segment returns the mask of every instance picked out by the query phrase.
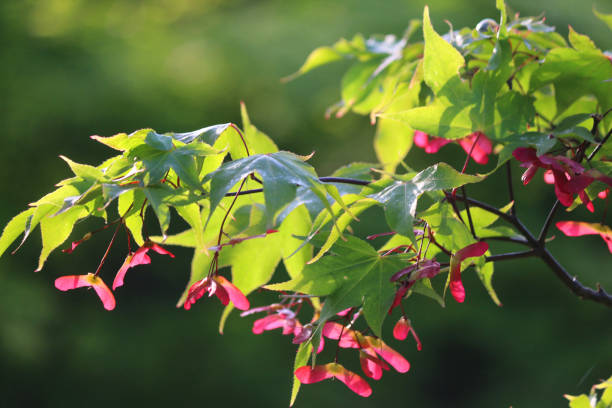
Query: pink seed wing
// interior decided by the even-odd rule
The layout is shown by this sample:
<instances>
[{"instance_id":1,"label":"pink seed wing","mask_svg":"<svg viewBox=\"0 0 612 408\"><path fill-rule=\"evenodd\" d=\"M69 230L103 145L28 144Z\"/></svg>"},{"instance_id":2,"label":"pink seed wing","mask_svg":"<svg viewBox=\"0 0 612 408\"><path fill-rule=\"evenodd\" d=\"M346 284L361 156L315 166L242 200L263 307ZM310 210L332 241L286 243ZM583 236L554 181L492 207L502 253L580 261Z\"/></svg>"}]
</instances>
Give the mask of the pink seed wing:
<instances>
[{"instance_id":1,"label":"pink seed wing","mask_svg":"<svg viewBox=\"0 0 612 408\"><path fill-rule=\"evenodd\" d=\"M561 221L556 223L557 228L562 231L566 235L572 237L595 234L600 234L600 231L594 228L590 223L573 221Z\"/></svg>"},{"instance_id":2,"label":"pink seed wing","mask_svg":"<svg viewBox=\"0 0 612 408\"><path fill-rule=\"evenodd\" d=\"M344 348L359 348L359 345L355 338L354 331L346 328L342 325L338 323L334 322L326 322L323 328L322 335L332 340L336 340L340 339L339 343L339 347Z\"/></svg>"},{"instance_id":3,"label":"pink seed wing","mask_svg":"<svg viewBox=\"0 0 612 408\"><path fill-rule=\"evenodd\" d=\"M382 340L378 339L368 338L368 342L373 350L378 354L398 372L403 373L409 371L410 367L410 363L400 354L385 344Z\"/></svg>"},{"instance_id":4,"label":"pink seed wing","mask_svg":"<svg viewBox=\"0 0 612 408\"><path fill-rule=\"evenodd\" d=\"M418 130L414 132L413 140L415 145L419 147L424 148L429 144L429 138L427 133Z\"/></svg>"},{"instance_id":5,"label":"pink seed wing","mask_svg":"<svg viewBox=\"0 0 612 408\"><path fill-rule=\"evenodd\" d=\"M152 263L150 258L147 254L149 248L145 246L142 246L133 254L129 267L133 267L139 265L148 264Z\"/></svg>"},{"instance_id":6,"label":"pink seed wing","mask_svg":"<svg viewBox=\"0 0 612 408\"><path fill-rule=\"evenodd\" d=\"M438 152L441 148L447 144L451 143L451 140L438 137L435 137L431 136L427 146L425 146L425 152L429 154L433 154Z\"/></svg>"},{"instance_id":7,"label":"pink seed wing","mask_svg":"<svg viewBox=\"0 0 612 408\"><path fill-rule=\"evenodd\" d=\"M209 288L208 290L209 292L209 297L213 294L217 296L217 297L224 306L228 306L230 299L228 293L223 286L220 285L213 282Z\"/></svg>"},{"instance_id":8,"label":"pink seed wing","mask_svg":"<svg viewBox=\"0 0 612 408\"><path fill-rule=\"evenodd\" d=\"M379 380L382 376L383 372L382 366L383 362L378 357L375 352L368 348L360 350L360 364L363 371L366 376L375 380Z\"/></svg>"},{"instance_id":9,"label":"pink seed wing","mask_svg":"<svg viewBox=\"0 0 612 408\"><path fill-rule=\"evenodd\" d=\"M61 291L65 291L78 288L80 287L91 286L91 283L87 280L88 275L70 275L68 276L64 276L60 277L55 280L55 287Z\"/></svg>"},{"instance_id":10,"label":"pink seed wing","mask_svg":"<svg viewBox=\"0 0 612 408\"><path fill-rule=\"evenodd\" d=\"M265 331L272 330L285 326L285 320L283 316L276 314L272 314L274 315L269 315L259 319L254 322L253 325L252 332L255 334L260 334Z\"/></svg>"},{"instance_id":11,"label":"pink seed wing","mask_svg":"<svg viewBox=\"0 0 612 408\"><path fill-rule=\"evenodd\" d=\"M116 275L113 282L112 289L114 290L119 287L124 285L124 281L125 275L127 271L131 266L131 262L134 255L134 254L129 253L131 254L128 254L122 265Z\"/></svg>"},{"instance_id":12,"label":"pink seed wing","mask_svg":"<svg viewBox=\"0 0 612 408\"><path fill-rule=\"evenodd\" d=\"M327 365L319 365L314 367L306 366L300 367L295 371L295 375L301 383L306 384L310 384L334 377L333 373L329 371L329 364Z\"/></svg>"},{"instance_id":13,"label":"pink seed wing","mask_svg":"<svg viewBox=\"0 0 612 408\"><path fill-rule=\"evenodd\" d=\"M152 244L151 244L150 248L159 254L165 255L169 255L172 258L176 257L170 252L164 248L159 245L155 243L154 243Z\"/></svg>"},{"instance_id":14,"label":"pink seed wing","mask_svg":"<svg viewBox=\"0 0 612 408\"><path fill-rule=\"evenodd\" d=\"M398 321L394 327L393 332L393 337L398 340L405 340L407 337L409 333L410 329L410 327L407 321L404 317L401 317Z\"/></svg>"},{"instance_id":15,"label":"pink seed wing","mask_svg":"<svg viewBox=\"0 0 612 408\"><path fill-rule=\"evenodd\" d=\"M535 149L523 147L519 147L514 150L512 154L516 160L524 163L535 162L539 162Z\"/></svg>"},{"instance_id":16,"label":"pink seed wing","mask_svg":"<svg viewBox=\"0 0 612 408\"><path fill-rule=\"evenodd\" d=\"M94 281L92 285L95 291L101 300L103 304L105 309L110 311L114 309L116 305L115 299L111 291L101 278L97 277L92 278Z\"/></svg>"},{"instance_id":17,"label":"pink seed wing","mask_svg":"<svg viewBox=\"0 0 612 408\"><path fill-rule=\"evenodd\" d=\"M462 303L465 301L466 295L465 289L462 283L461 279L460 274L455 278L451 277L451 280L449 285L449 289L453 297L458 303Z\"/></svg>"},{"instance_id":18,"label":"pink seed wing","mask_svg":"<svg viewBox=\"0 0 612 408\"><path fill-rule=\"evenodd\" d=\"M465 290L461 280L461 263L465 258L476 257L484 255L489 248L487 243L483 242L477 242L457 251L457 253L451 257L450 268L451 268L450 275L450 283L449 287L451 294L457 302L462 303L465 299Z\"/></svg>"},{"instance_id":19,"label":"pink seed wing","mask_svg":"<svg viewBox=\"0 0 612 408\"><path fill-rule=\"evenodd\" d=\"M342 370L338 373L333 375L338 379L344 383L347 387L360 396L365 397L371 396L372 390L368 383L362 378L358 375L342 367Z\"/></svg>"},{"instance_id":20,"label":"pink seed wing","mask_svg":"<svg viewBox=\"0 0 612 408\"><path fill-rule=\"evenodd\" d=\"M250 304L248 300L244 294L234 285L222 276L217 276L213 278L226 290L230 300L231 300L235 307L241 310L247 310L250 308Z\"/></svg>"},{"instance_id":21,"label":"pink seed wing","mask_svg":"<svg viewBox=\"0 0 612 408\"><path fill-rule=\"evenodd\" d=\"M604 225L573 221L563 221L556 223L557 228L562 231L566 235L572 237L587 235L592 235L599 234L608 247L609 250L612 254L612 229Z\"/></svg>"},{"instance_id":22,"label":"pink seed wing","mask_svg":"<svg viewBox=\"0 0 612 408\"><path fill-rule=\"evenodd\" d=\"M545 183L550 184L554 184L554 176L552 170L546 170L543 176L544 180Z\"/></svg>"},{"instance_id":23,"label":"pink seed wing","mask_svg":"<svg viewBox=\"0 0 612 408\"><path fill-rule=\"evenodd\" d=\"M476 257L481 256L485 254L489 247L486 242L477 242L466 247L462 249L457 252L456 256L460 262L467 258L472 257Z\"/></svg>"}]
</instances>

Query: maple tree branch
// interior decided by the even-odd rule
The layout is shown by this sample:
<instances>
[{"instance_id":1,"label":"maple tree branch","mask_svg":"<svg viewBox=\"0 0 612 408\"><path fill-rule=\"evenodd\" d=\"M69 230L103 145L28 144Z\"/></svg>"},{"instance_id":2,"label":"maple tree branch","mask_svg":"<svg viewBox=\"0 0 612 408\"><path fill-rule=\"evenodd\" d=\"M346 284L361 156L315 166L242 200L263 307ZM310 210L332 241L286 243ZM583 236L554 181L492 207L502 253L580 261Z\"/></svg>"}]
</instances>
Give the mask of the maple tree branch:
<instances>
[{"instance_id":1,"label":"maple tree branch","mask_svg":"<svg viewBox=\"0 0 612 408\"><path fill-rule=\"evenodd\" d=\"M538 255L549 267L562 282L576 295L580 298L590 300L612 307L612 295L607 293L605 290L598 285L597 290L582 285L576 278L571 276L546 248L542 247L537 249Z\"/></svg>"},{"instance_id":2,"label":"maple tree branch","mask_svg":"<svg viewBox=\"0 0 612 408\"><path fill-rule=\"evenodd\" d=\"M491 255L484 258L488 262L493 262L505 260L509 260L523 258L528 257L537 256L536 250L532 249L530 250L517 252L513 252L495 255Z\"/></svg>"},{"instance_id":3,"label":"maple tree branch","mask_svg":"<svg viewBox=\"0 0 612 408\"><path fill-rule=\"evenodd\" d=\"M612 307L612 296L599 286L597 290L582 285L576 278L571 276L545 247L545 240L541 240L551 223L555 211L551 211L542 230L537 238L530 232L515 214L503 212L491 205L468 197L457 196L452 199L462 201L468 205L480 208L501 218L514 226L524 239L519 239L511 237L484 237L480 240L502 240L529 246L532 250L490 256L486 258L490 262L508 260L535 256L542 259L557 277L563 283L576 295L581 298L591 300ZM330 177L320 177L319 181L359 185L370 185L369 181L348 178ZM264 189L254 189L229 193L225 196L234 196L246 194L260 193ZM432 243L450 256L451 252L437 243L430 233ZM602 143L609 138L610 132ZM447 200L450 193L447 193Z\"/></svg>"},{"instance_id":4,"label":"maple tree branch","mask_svg":"<svg viewBox=\"0 0 612 408\"><path fill-rule=\"evenodd\" d=\"M486 236L484 237L479 237L480 242L481 241L494 240L510 242L524 245L531 246L530 245L527 240L523 238L519 238L503 236Z\"/></svg>"}]
</instances>

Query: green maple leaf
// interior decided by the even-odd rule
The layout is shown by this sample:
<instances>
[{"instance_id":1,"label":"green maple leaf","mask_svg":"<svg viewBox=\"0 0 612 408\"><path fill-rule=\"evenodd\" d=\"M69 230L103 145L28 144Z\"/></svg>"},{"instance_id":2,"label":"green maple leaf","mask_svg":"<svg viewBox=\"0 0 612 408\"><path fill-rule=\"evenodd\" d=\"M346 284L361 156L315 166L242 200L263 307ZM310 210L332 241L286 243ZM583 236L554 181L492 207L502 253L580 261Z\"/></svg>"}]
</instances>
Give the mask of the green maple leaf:
<instances>
[{"instance_id":1,"label":"green maple leaf","mask_svg":"<svg viewBox=\"0 0 612 408\"><path fill-rule=\"evenodd\" d=\"M410 238L414 241L413 224L418 199L424 192L455 188L465 184L478 182L482 180L484 176L477 176L461 174L445 163L439 163L422 171L409 180L398 180L381 191L370 196L384 206L387 223L395 232Z\"/></svg>"},{"instance_id":2,"label":"green maple leaf","mask_svg":"<svg viewBox=\"0 0 612 408\"><path fill-rule=\"evenodd\" d=\"M174 140L171 136L161 135L151 131L145 138L145 143L138 146L130 150L128 157L135 158L142 161L144 169L143 180L146 185L159 183L167 172L172 169L184 184L191 188L199 189L201 185L196 157L206 156L219 153L209 145L200 142L187 144Z\"/></svg>"},{"instance_id":3,"label":"green maple leaf","mask_svg":"<svg viewBox=\"0 0 612 408\"><path fill-rule=\"evenodd\" d=\"M372 330L377 336L381 335L382 324L392 302L396 289L395 285L390 281L390 277L406 264L398 257L381 257L375 249L364 241L353 236L347 236L347 241L339 241L332 247L330 255L325 256L315 263L306 266L300 275L286 282L266 286L273 290L299 292L315 296L327 296L320 316L319 323L323 323L338 312L344 309L363 305L364 316Z\"/></svg>"},{"instance_id":4,"label":"green maple leaf","mask_svg":"<svg viewBox=\"0 0 612 408\"><path fill-rule=\"evenodd\" d=\"M217 170L207 175L204 181L210 181L210 192L211 214L217 207L226 194L241 180L253 173L259 174L263 181L266 214L269 225L273 225L278 211L295 199L298 186L305 187L312 191L323 205L331 212L331 207L325 195L329 194L338 202L342 204L342 200L335 186L323 184L319 180L313 168L304 161L307 159L285 151L254 155L241 159L226 163Z\"/></svg>"}]
</instances>

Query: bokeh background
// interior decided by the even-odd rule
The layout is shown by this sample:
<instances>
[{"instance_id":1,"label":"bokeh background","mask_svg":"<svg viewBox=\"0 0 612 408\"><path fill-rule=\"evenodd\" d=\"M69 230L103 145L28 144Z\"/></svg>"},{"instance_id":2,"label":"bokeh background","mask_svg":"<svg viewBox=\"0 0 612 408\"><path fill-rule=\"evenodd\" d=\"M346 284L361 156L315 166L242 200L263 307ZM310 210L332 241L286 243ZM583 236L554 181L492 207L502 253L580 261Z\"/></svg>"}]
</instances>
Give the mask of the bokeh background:
<instances>
[{"instance_id":1,"label":"bokeh background","mask_svg":"<svg viewBox=\"0 0 612 408\"><path fill-rule=\"evenodd\" d=\"M3 95L0 113L0 221L2 225L70 173L58 155L63 154L79 162L98 163L112 153L87 137L151 127L161 131L188 131L212 124L239 120L239 101L246 101L253 122L274 138L281 148L304 154L316 151L312 162L322 176L351 161L375 161L371 143L374 131L366 118L349 114L341 120L325 120L322 112L339 98L338 82L346 64L323 68L285 85L278 79L295 71L312 48L355 34L402 33L410 18L420 18L425 1L314 0L289 2L280 0L151 0L147 1L11 0L0 2L0 87ZM56 276L94 271L109 237L97 237L71 255L54 253L41 273L33 274L40 246L38 233L15 255L0 258L0 407L145 406L287 406L295 346L277 332L256 336L249 331L252 320L231 316L223 336L216 333L221 304L203 301L188 312L173 307L188 278L190 252L177 250L177 260L154 255L153 264L131 272L126 285L117 292L118 308L107 313L90 292L61 293L52 286ZM495 307L472 272L464 274L469 299L461 306L451 301L445 310L426 298L410 300L409 313L425 347L418 353L412 343L389 342L412 362L412 370L404 376L391 372L375 386L372 398L358 398L338 382L302 387L297 407L321 406L516 407L567 407L561 394L586 392L593 383L612 374L612 311L606 307L577 299L537 259L499 263L494 281L504 307ZM567 34L567 24L591 36L602 49L612 49L612 33L591 13L591 5L604 12L612 12L610 0L578 2L571 0L511 0L508 4L523 15L546 13L547 22ZM568 240L560 237L550 245L567 268L590 285L599 282L612 291L612 260L598 236ZM432 0L428 2L437 31L446 32L446 18L456 27L473 26L484 17L499 17L492 1ZM555 198L540 180L518 189L519 213L534 230ZM494 177L473 193L501 205L507 200L501 179ZM361 233L378 232L385 228L380 212L372 211L356 229ZM103 272L109 281L126 254L113 250ZM436 159L414 150L406 161L419 169ZM448 146L442 158L457 164L459 147ZM254 305L267 302L263 293L250 297ZM355 352L343 356L355 365Z\"/></svg>"}]
</instances>

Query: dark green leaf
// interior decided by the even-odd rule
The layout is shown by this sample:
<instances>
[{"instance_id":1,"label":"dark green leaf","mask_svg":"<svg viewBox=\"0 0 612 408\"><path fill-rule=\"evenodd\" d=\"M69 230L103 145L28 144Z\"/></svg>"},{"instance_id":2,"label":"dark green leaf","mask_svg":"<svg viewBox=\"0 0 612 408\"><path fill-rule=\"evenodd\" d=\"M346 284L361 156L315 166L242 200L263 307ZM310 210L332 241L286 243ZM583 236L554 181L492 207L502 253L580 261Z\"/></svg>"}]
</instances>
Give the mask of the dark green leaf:
<instances>
[{"instance_id":1,"label":"dark green leaf","mask_svg":"<svg viewBox=\"0 0 612 408\"><path fill-rule=\"evenodd\" d=\"M297 186L305 187L313 191L322 204L331 211L331 207L327 200L326 195L330 186L325 186L320 183L313 168L304 162L303 158L288 152L281 151L275 153L255 155L224 164L217 170L206 177L205 181L210 180L210 193L211 211L214 211L226 194L240 181L252 173L258 173L263 180L264 193L268 223L273 226L278 211L296 197Z\"/></svg>"}]
</instances>

